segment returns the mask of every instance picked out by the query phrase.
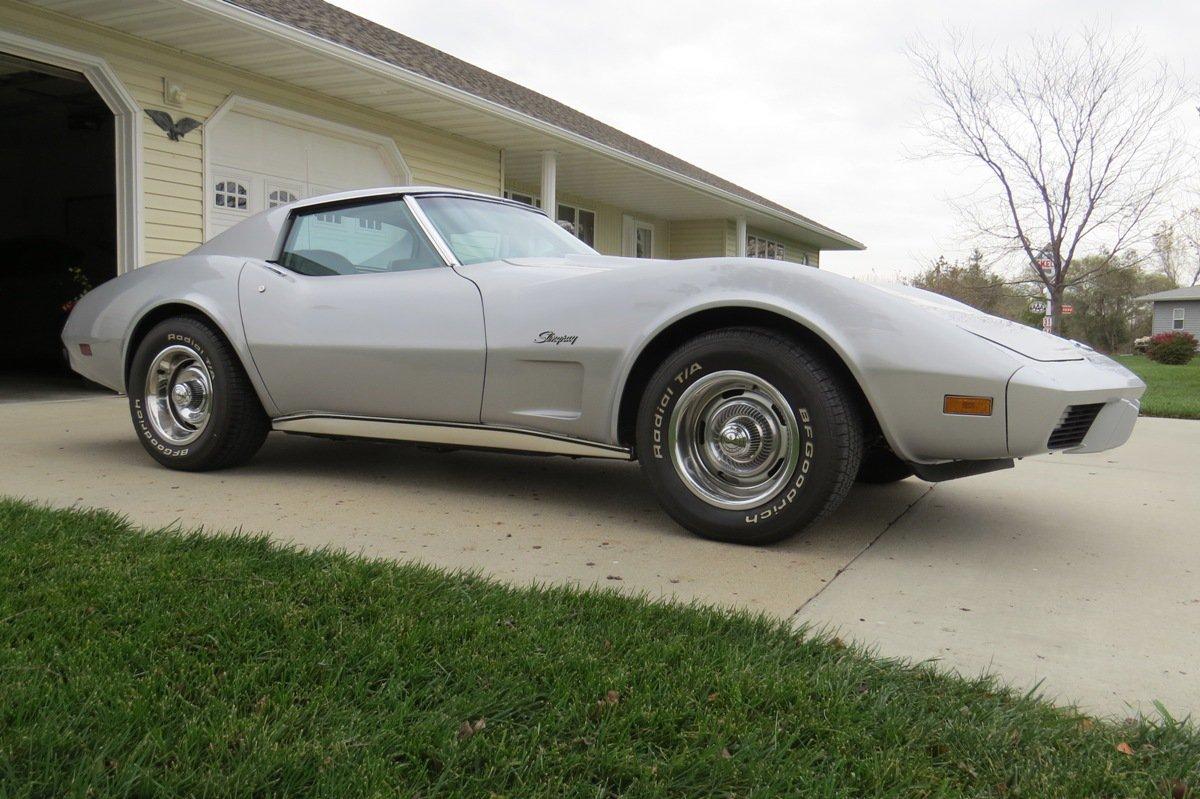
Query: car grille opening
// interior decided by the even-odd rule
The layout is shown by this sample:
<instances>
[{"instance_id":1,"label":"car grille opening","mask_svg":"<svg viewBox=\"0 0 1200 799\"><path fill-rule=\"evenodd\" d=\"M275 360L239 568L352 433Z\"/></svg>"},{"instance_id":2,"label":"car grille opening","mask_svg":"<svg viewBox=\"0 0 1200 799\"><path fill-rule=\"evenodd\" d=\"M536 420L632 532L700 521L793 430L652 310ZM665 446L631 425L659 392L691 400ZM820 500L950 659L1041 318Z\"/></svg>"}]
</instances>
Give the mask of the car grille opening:
<instances>
[{"instance_id":1,"label":"car grille opening","mask_svg":"<svg viewBox=\"0 0 1200 799\"><path fill-rule=\"evenodd\" d=\"M1057 450L1072 448L1081 444L1089 431L1097 416L1104 407L1104 403L1070 405L1064 413L1061 421L1051 434L1048 441L1048 449Z\"/></svg>"}]
</instances>

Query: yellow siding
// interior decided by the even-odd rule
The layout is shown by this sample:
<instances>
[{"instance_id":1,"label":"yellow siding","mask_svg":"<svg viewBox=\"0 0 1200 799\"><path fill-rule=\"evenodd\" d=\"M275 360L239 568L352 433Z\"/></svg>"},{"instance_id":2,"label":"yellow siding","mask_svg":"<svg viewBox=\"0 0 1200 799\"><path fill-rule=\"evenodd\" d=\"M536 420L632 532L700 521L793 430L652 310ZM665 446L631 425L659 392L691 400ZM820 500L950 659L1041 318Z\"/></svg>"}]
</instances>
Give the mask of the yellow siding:
<instances>
[{"instance_id":1,"label":"yellow siding","mask_svg":"<svg viewBox=\"0 0 1200 799\"><path fill-rule=\"evenodd\" d=\"M710 257L726 255L728 245L725 220L699 220L671 221L670 226L670 259L680 259Z\"/></svg>"},{"instance_id":2,"label":"yellow siding","mask_svg":"<svg viewBox=\"0 0 1200 799\"><path fill-rule=\"evenodd\" d=\"M0 26L25 35L105 58L140 106L165 110L174 117L189 116L204 122L231 93L393 138L412 172L414 183L456 187L496 194L500 187L500 152L492 147L285 84L252 75L58 15L0 0ZM144 262L149 263L186 253L202 240L204 190L202 168L203 128L188 135L184 141L173 142L147 118L143 126ZM162 80L167 75L188 93L183 108L169 107L162 100Z\"/></svg>"}]
</instances>

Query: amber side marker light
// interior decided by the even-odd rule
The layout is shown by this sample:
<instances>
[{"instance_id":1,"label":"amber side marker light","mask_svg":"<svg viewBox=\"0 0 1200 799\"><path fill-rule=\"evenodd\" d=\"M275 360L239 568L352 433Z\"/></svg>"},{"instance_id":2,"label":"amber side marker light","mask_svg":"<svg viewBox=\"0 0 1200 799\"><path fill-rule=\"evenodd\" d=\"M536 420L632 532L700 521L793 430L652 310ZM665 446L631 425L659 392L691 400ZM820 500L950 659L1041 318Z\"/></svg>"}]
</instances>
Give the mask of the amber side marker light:
<instances>
[{"instance_id":1,"label":"amber side marker light","mask_svg":"<svg viewBox=\"0 0 1200 799\"><path fill-rule=\"evenodd\" d=\"M993 398L980 396L944 395L943 411L945 414L979 416L991 416L993 406Z\"/></svg>"},{"instance_id":2,"label":"amber side marker light","mask_svg":"<svg viewBox=\"0 0 1200 799\"><path fill-rule=\"evenodd\" d=\"M84 356L92 356L92 349L89 343L80 343L79 346L80 353Z\"/></svg>"}]
</instances>

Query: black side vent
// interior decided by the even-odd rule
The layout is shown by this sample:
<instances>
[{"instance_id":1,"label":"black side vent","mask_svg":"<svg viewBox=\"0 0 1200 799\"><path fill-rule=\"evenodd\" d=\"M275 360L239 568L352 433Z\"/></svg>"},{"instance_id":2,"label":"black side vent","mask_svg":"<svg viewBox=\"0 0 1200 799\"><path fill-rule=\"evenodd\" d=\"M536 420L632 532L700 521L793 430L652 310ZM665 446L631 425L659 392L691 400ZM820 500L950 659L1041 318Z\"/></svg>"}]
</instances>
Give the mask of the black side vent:
<instances>
[{"instance_id":1,"label":"black side vent","mask_svg":"<svg viewBox=\"0 0 1200 799\"><path fill-rule=\"evenodd\" d=\"M1081 444L1105 403L1095 403L1069 406L1063 416L1062 420L1049 437L1048 446L1049 450L1059 450L1072 448Z\"/></svg>"}]
</instances>

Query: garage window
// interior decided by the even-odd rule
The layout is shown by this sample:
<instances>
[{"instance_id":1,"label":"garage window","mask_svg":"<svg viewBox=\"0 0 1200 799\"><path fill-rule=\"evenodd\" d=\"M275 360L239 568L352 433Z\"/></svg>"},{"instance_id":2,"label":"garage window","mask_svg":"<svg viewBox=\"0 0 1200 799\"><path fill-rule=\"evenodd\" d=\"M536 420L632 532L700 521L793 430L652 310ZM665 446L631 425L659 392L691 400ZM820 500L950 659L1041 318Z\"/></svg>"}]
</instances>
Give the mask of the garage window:
<instances>
[{"instance_id":1,"label":"garage window","mask_svg":"<svg viewBox=\"0 0 1200 799\"><path fill-rule=\"evenodd\" d=\"M1172 326L1173 330L1184 330L1185 314L1185 308L1173 308Z\"/></svg>"},{"instance_id":2,"label":"garage window","mask_svg":"<svg viewBox=\"0 0 1200 799\"><path fill-rule=\"evenodd\" d=\"M267 201L267 205L269 209L297 201L298 197L293 192L283 189L273 189L268 194Z\"/></svg>"},{"instance_id":3,"label":"garage window","mask_svg":"<svg viewBox=\"0 0 1200 799\"><path fill-rule=\"evenodd\" d=\"M313 276L326 276L408 271L445 266L425 238L403 200L386 201L339 207L336 212L326 211L296 214L278 264L297 273Z\"/></svg>"},{"instance_id":4,"label":"garage window","mask_svg":"<svg viewBox=\"0 0 1200 799\"><path fill-rule=\"evenodd\" d=\"M245 211L248 207L248 191L245 184L232 179L225 179L216 181L214 189L214 205L219 208Z\"/></svg>"}]
</instances>

